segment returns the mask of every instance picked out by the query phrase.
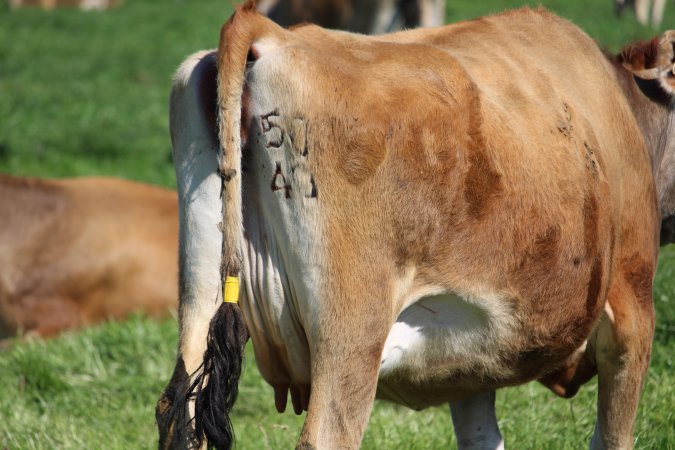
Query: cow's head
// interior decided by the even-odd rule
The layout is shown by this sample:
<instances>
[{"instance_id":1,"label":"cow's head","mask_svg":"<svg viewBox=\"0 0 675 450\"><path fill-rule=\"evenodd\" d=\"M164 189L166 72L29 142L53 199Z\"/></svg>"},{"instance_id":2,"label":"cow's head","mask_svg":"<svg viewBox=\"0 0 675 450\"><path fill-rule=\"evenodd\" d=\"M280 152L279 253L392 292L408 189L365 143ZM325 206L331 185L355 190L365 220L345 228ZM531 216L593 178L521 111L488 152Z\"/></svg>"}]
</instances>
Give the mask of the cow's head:
<instances>
[{"instance_id":1,"label":"cow's head","mask_svg":"<svg viewBox=\"0 0 675 450\"><path fill-rule=\"evenodd\" d=\"M639 97L647 98L649 102L637 101L629 95L636 116L641 125L652 161L662 220L660 241L661 245L675 242L675 30L665 32L662 36L649 41L631 45L622 50L618 57L618 62L631 74L640 92Z\"/></svg>"},{"instance_id":2,"label":"cow's head","mask_svg":"<svg viewBox=\"0 0 675 450\"><path fill-rule=\"evenodd\" d=\"M643 91L654 100L662 100L668 102L671 109L675 100L675 30L669 30L660 38L655 38L650 41L634 44L627 47L621 52L619 58L623 66L641 80L646 82L650 81L656 83L651 90ZM650 89L645 83L645 89Z\"/></svg>"}]
</instances>

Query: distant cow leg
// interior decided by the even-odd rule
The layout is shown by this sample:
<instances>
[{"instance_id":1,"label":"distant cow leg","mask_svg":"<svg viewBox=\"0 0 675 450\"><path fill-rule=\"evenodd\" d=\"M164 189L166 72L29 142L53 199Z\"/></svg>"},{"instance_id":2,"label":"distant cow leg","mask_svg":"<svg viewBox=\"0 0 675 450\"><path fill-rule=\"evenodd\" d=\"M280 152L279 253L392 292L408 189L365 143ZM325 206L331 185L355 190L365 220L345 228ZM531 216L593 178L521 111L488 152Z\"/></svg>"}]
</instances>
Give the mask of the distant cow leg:
<instances>
[{"instance_id":1,"label":"distant cow leg","mask_svg":"<svg viewBox=\"0 0 675 450\"><path fill-rule=\"evenodd\" d=\"M649 11L651 0L635 0L634 4L636 17L639 23L645 26L649 24Z\"/></svg>"},{"instance_id":2,"label":"distant cow leg","mask_svg":"<svg viewBox=\"0 0 675 450\"><path fill-rule=\"evenodd\" d=\"M157 414L161 448L187 448L186 421L194 414L193 405L184 403L189 377L200 367L206 346L209 323L222 302L220 265L221 261L222 234L218 226L222 220L220 191L221 179L217 172L218 163L217 152L218 145L214 130L215 105L204 103L210 97L215 102L215 60L212 53L202 52L187 59L178 71L171 95L171 128L178 187L180 223L179 236L180 241L179 252L180 271L179 278L180 301L179 310L180 331L177 363L173 376L157 406ZM210 88L214 94L209 97Z\"/></svg>"},{"instance_id":3,"label":"distant cow leg","mask_svg":"<svg viewBox=\"0 0 675 450\"><path fill-rule=\"evenodd\" d=\"M658 27L661 23L663 17L666 4L666 0L654 0L652 7L651 16L651 25L654 27Z\"/></svg>"},{"instance_id":4,"label":"distant cow leg","mask_svg":"<svg viewBox=\"0 0 675 450\"><path fill-rule=\"evenodd\" d=\"M504 443L498 427L495 411L495 390L475 395L465 400L450 402L450 407L452 419L459 450L504 450Z\"/></svg>"},{"instance_id":5,"label":"distant cow leg","mask_svg":"<svg viewBox=\"0 0 675 450\"><path fill-rule=\"evenodd\" d=\"M653 335L654 319L652 299L652 288L653 264L641 260L635 255L629 259L623 260L621 268L623 277L610 288L608 318L599 324L596 346L596 357L598 376L598 416L595 430L590 446L592 450L607 449L629 449L633 447L633 427L640 393L649 362Z\"/></svg>"},{"instance_id":6,"label":"distant cow leg","mask_svg":"<svg viewBox=\"0 0 675 450\"><path fill-rule=\"evenodd\" d=\"M445 21L445 1L441 0L419 0L420 10L420 27L436 27L444 25Z\"/></svg>"}]
</instances>

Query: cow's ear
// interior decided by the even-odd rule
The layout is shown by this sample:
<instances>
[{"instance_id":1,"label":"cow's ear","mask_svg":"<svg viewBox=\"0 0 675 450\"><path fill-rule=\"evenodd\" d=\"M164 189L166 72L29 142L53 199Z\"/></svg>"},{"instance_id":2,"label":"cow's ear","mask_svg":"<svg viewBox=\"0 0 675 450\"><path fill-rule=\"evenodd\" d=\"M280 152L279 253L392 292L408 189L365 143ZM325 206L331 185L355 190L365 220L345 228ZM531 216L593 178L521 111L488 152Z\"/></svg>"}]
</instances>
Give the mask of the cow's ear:
<instances>
[{"instance_id":1,"label":"cow's ear","mask_svg":"<svg viewBox=\"0 0 675 450\"><path fill-rule=\"evenodd\" d=\"M623 49L619 56L619 60L626 69L631 72L637 77L646 80L657 80L663 90L671 96L675 96L675 30L670 30L665 32L661 38L655 38L650 41L631 45Z\"/></svg>"}]
</instances>

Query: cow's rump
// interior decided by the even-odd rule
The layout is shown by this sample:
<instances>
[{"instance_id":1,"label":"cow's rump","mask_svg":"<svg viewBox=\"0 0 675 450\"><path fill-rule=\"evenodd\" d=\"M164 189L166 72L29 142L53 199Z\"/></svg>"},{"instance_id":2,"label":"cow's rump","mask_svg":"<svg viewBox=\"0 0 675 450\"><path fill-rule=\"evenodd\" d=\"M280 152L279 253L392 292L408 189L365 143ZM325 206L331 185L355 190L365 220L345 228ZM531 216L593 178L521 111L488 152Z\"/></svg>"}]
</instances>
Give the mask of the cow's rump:
<instances>
[{"instance_id":1,"label":"cow's rump","mask_svg":"<svg viewBox=\"0 0 675 450\"><path fill-rule=\"evenodd\" d=\"M623 213L625 200L612 185L619 169L648 176L644 150L637 162L625 160L621 150L627 146L643 150L627 105L616 88L610 68L593 42L575 27L544 11L525 10L444 28L372 38L334 33L309 25L290 32L273 29L256 37L251 46L242 103L245 226L250 255L282 253L286 261L273 261L269 273L256 272L256 263L244 262L245 278L251 288L243 303L262 373L274 384L309 383L308 349L302 346L306 316L323 314L321 277L316 268L359 282L366 268L383 288L377 291L380 303L390 302L398 318L384 346L379 394L415 407L448 401L453 395L522 382L545 375L583 345L600 316L609 283L612 236L611 216ZM632 193L640 202L654 202L649 187ZM284 316L283 304L291 304L291 319Z\"/></svg>"}]
</instances>

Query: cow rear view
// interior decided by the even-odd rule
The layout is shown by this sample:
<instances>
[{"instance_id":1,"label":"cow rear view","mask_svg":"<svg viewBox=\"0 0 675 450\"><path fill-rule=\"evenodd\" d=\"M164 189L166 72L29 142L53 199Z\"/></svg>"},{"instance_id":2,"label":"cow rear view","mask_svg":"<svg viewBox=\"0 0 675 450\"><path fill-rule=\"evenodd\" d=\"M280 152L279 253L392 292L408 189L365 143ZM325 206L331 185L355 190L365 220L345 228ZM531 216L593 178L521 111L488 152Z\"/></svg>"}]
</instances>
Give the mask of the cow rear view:
<instances>
[{"instance_id":1,"label":"cow rear view","mask_svg":"<svg viewBox=\"0 0 675 450\"><path fill-rule=\"evenodd\" d=\"M657 203L657 191L670 191L671 181L655 186L652 166L659 166L662 150L645 146L644 130L618 81L630 68L614 64L575 26L547 12L525 9L441 28L369 37L305 26L286 31L259 15L248 2L223 26L219 51L194 54L180 68L172 91L171 120L181 215L181 333L176 370L157 408L161 448L183 448L207 442L219 449L232 445L228 416L235 397L239 365L230 373L225 368L241 357L241 333L217 329L219 320L240 308L261 374L274 389L277 410L285 410L289 392L295 412L308 411L297 448L358 448L376 396L417 409L448 402L461 449L504 447L494 412L495 389L538 379L567 398L597 372L600 388L593 448L630 448L639 393L648 364L654 323L651 293L661 216L671 214ZM225 278L241 280L238 306L221 306ZM657 74L672 78L671 66ZM211 394L224 389L221 403Z\"/></svg>"}]
</instances>

